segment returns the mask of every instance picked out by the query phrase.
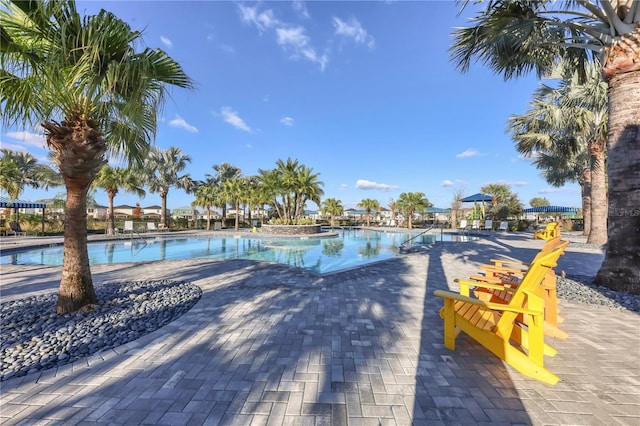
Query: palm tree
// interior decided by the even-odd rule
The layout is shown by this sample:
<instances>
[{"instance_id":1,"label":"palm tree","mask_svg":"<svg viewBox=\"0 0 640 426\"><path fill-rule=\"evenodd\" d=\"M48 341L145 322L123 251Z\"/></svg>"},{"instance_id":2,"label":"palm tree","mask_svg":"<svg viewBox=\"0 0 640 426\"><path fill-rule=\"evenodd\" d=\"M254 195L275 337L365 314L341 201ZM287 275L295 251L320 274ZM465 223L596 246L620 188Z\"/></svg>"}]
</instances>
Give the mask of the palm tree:
<instances>
[{"instance_id":1,"label":"palm tree","mask_svg":"<svg viewBox=\"0 0 640 426\"><path fill-rule=\"evenodd\" d=\"M596 282L615 290L624 290L640 295L640 264L637 260L637 254L640 250L640 217L637 204L640 191L640 177L635 168L640 162L640 150L636 149L640 131L640 56L640 2L627 0L597 1L593 0L557 2L549 0L521 1L493 0L485 3L485 7L473 19L473 26L456 30L452 49L453 59L460 70L466 71L473 60L478 59L508 79L535 71L539 77L549 75L559 60L565 60L573 66L576 73L586 79L586 67L591 63L595 63L608 85L609 107L607 154L608 193L609 207L607 248L604 261L596 277Z\"/></svg>"},{"instance_id":2,"label":"palm tree","mask_svg":"<svg viewBox=\"0 0 640 426\"><path fill-rule=\"evenodd\" d=\"M335 225L335 216L339 216L343 214L344 210L341 200L333 198L329 198L322 201L322 206L323 214L328 214L330 217L330 226L333 228Z\"/></svg>"},{"instance_id":3,"label":"palm tree","mask_svg":"<svg viewBox=\"0 0 640 426\"><path fill-rule=\"evenodd\" d=\"M395 223L397 209L398 209L397 201L392 198L390 198L388 203L387 206L389 207L391 214L391 221Z\"/></svg>"},{"instance_id":4,"label":"palm tree","mask_svg":"<svg viewBox=\"0 0 640 426\"><path fill-rule=\"evenodd\" d=\"M214 177L215 177L217 183L221 188L226 181L235 177L240 177L242 173L240 168L229 163L223 163L212 166L216 173ZM227 209L226 202L222 201L222 217L226 222L226 213Z\"/></svg>"},{"instance_id":5,"label":"palm tree","mask_svg":"<svg viewBox=\"0 0 640 426\"><path fill-rule=\"evenodd\" d=\"M311 201L319 205L321 197L324 193L322 189L323 183L318 180L319 174L295 160L289 158L286 162L280 159L276 163L276 169L266 170L259 169L259 177L262 189L269 198L279 218L285 223L292 223L301 218L307 201Z\"/></svg>"},{"instance_id":6,"label":"palm tree","mask_svg":"<svg viewBox=\"0 0 640 426\"><path fill-rule=\"evenodd\" d=\"M210 177L203 182L194 182L194 194L197 198L191 203L195 207L199 206L207 209L207 223L206 230L210 231L211 207L219 203L219 191L214 179Z\"/></svg>"},{"instance_id":7,"label":"palm tree","mask_svg":"<svg viewBox=\"0 0 640 426\"><path fill-rule=\"evenodd\" d=\"M588 190L583 187L583 193L589 196L589 200L583 200L583 211L585 219L585 231L588 231L588 243L603 245L607 241L606 218L606 182L605 153L607 122L607 85L603 82L595 66L586 67L587 79L582 83L576 74L571 75L571 68L562 63L552 77L561 77L560 84L556 89L542 84L534 93L530 108L525 114L509 117L509 128L518 151L528 156L544 153L550 156L564 158L568 164L574 164L576 158L583 158L586 162L579 166L582 173L568 173L567 178L589 186ZM544 163L534 161L538 169ZM555 181L562 186L567 180ZM555 178L559 175L555 172L550 172ZM550 164L557 168L555 161Z\"/></svg>"},{"instance_id":8,"label":"palm tree","mask_svg":"<svg viewBox=\"0 0 640 426\"><path fill-rule=\"evenodd\" d=\"M462 208L462 201L465 197L464 195L464 191L460 189L454 190L453 198L451 204L451 210L452 214L451 219L452 223L451 225L452 229L457 229L457 220L460 212Z\"/></svg>"},{"instance_id":9,"label":"palm tree","mask_svg":"<svg viewBox=\"0 0 640 426\"><path fill-rule=\"evenodd\" d=\"M17 175L12 179L16 179L14 183L19 189L14 198L18 198L25 186L47 189L51 187L57 187L65 185L58 173L46 165L40 164L34 156L27 152L17 152L6 149L1 149L2 157L3 162L9 162L14 164L17 169Z\"/></svg>"},{"instance_id":10,"label":"palm tree","mask_svg":"<svg viewBox=\"0 0 640 426\"><path fill-rule=\"evenodd\" d=\"M410 192L408 193L401 193L397 202L400 207L406 214L406 218L408 225L408 229L412 230L413 215L416 210L423 209L431 206L431 204L425 196L425 194L420 192Z\"/></svg>"},{"instance_id":11,"label":"palm tree","mask_svg":"<svg viewBox=\"0 0 640 426\"><path fill-rule=\"evenodd\" d=\"M299 219L305 214L304 210L306 206L307 201L311 201L320 206L320 200L324 193L321 187L325 184L318 180L320 173L313 173L313 168L308 168L301 164L296 172L294 188L294 206L295 204L294 218Z\"/></svg>"},{"instance_id":12,"label":"palm tree","mask_svg":"<svg viewBox=\"0 0 640 426\"><path fill-rule=\"evenodd\" d=\"M240 204L246 200L246 190L247 184L246 180L241 177L233 177L223 182L221 195L225 201L230 203L234 206L235 212L235 231L239 230L239 215Z\"/></svg>"},{"instance_id":13,"label":"palm tree","mask_svg":"<svg viewBox=\"0 0 640 426\"><path fill-rule=\"evenodd\" d=\"M53 152L55 164L64 180L68 194L65 209L64 262L57 304L57 312L71 312L96 301L87 252L86 199L88 190L98 171L105 163L106 152L141 161L156 131L156 112L164 102L167 86L190 87L191 81L176 62L160 49L134 50L140 43L142 34L109 12L102 10L95 15L81 17L73 1L15 1L3 0L0 15L2 26L2 42L0 46L1 81L3 90L1 116L5 124L43 125L48 146Z\"/></svg>"},{"instance_id":14,"label":"palm tree","mask_svg":"<svg viewBox=\"0 0 640 426\"><path fill-rule=\"evenodd\" d=\"M192 188L193 184L189 174L179 175L186 167L187 163L191 162L191 158L176 147L171 147L165 151L155 147L151 149L144 167L145 180L151 193L158 193L161 198L161 223L168 228L167 215L167 197L171 187L176 187L188 191Z\"/></svg>"},{"instance_id":15,"label":"palm tree","mask_svg":"<svg viewBox=\"0 0 640 426\"><path fill-rule=\"evenodd\" d=\"M379 211L380 209L380 205L378 201L373 199L364 199L359 203L357 204L357 208L358 207L365 210L367 215L367 226L370 226L370 219L371 211Z\"/></svg>"},{"instance_id":16,"label":"palm tree","mask_svg":"<svg viewBox=\"0 0 640 426\"><path fill-rule=\"evenodd\" d=\"M133 193L143 198L146 194L141 184L139 176L139 172L134 169L127 169L120 167L112 167L108 165L104 165L98 173L93 183L93 187L104 189L108 197L109 213L107 228L107 235L113 235L115 227L114 204L114 199L121 188L130 193Z\"/></svg>"},{"instance_id":17,"label":"palm tree","mask_svg":"<svg viewBox=\"0 0 640 426\"><path fill-rule=\"evenodd\" d=\"M6 191L10 198L18 198L23 189L22 181L21 179L22 175L17 164L9 159L5 155L0 160L0 190Z\"/></svg>"}]
</instances>

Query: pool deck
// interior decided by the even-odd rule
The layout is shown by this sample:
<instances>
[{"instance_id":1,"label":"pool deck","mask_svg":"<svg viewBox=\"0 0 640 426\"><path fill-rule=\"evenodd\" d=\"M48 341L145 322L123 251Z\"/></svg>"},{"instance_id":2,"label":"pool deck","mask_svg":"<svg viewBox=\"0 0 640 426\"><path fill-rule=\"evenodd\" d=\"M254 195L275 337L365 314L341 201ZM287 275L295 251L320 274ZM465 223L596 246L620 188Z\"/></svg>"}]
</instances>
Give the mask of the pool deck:
<instances>
[{"instance_id":1,"label":"pool deck","mask_svg":"<svg viewBox=\"0 0 640 426\"><path fill-rule=\"evenodd\" d=\"M65 366L0 382L0 423L4 425L50 424L277 425L384 425L523 424L640 425L640 314L561 301L562 328L570 334L568 340L548 340L559 352L554 358L545 358L545 365L562 379L555 387L524 377L463 334L459 336L455 353L443 347L443 325L438 313L443 300L433 296L433 290L455 288L454 278L476 273L479 264L503 254L522 260L531 259L544 243L527 233L481 233L487 237L473 242L437 243L429 250L323 277L287 266L240 260L188 260L92 266L94 282L164 278L190 281L202 287L203 297L189 312L173 322L137 340ZM57 289L61 267L26 267L2 265L0 288L3 301ZM584 274L595 274L603 259L601 249L571 245L555 270ZM0 242L2 248L42 244L43 238L3 237ZM564 235L569 241L584 242L584 236Z\"/></svg>"}]
</instances>

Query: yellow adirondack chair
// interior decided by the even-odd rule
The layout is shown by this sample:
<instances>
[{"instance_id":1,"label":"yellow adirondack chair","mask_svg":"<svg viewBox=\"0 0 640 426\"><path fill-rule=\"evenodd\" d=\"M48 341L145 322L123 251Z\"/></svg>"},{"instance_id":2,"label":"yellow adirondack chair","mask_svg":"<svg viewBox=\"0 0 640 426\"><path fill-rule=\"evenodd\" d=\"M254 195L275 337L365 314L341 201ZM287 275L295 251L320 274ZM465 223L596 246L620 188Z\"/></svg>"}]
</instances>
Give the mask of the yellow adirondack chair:
<instances>
[{"instance_id":1,"label":"yellow adirondack chair","mask_svg":"<svg viewBox=\"0 0 640 426\"><path fill-rule=\"evenodd\" d=\"M539 239L548 240L560 236L560 224L557 222L551 222L546 225L545 230L536 230L534 233L534 239Z\"/></svg>"},{"instance_id":2,"label":"yellow adirondack chair","mask_svg":"<svg viewBox=\"0 0 640 426\"><path fill-rule=\"evenodd\" d=\"M454 351L456 337L462 331L522 374L550 384L558 383L559 378L544 367L544 355L555 356L556 350L544 342L543 319L544 302L536 290L541 284L549 270L557 265L557 261L562 252L559 248L540 255L533 262L508 303L497 303L484 301L451 291L437 290L433 295L444 298L444 308L439 312L444 321L444 346ZM519 315L526 315L528 319L528 326L521 325L517 320Z\"/></svg>"},{"instance_id":3,"label":"yellow adirondack chair","mask_svg":"<svg viewBox=\"0 0 640 426\"><path fill-rule=\"evenodd\" d=\"M460 294L469 294L469 287L476 287L474 294L477 298L486 301L508 303L530 265L516 260L504 259L491 259L492 264L484 264L479 267L485 273L471 275L469 280L456 279L461 289ZM565 331L556 326L564 320L558 315L556 283L557 279L555 272L552 268L547 273L539 289L539 295L544 301L544 335L565 339L569 336ZM563 255L569 241L562 241L560 236L547 241L541 250L534 259L551 250L560 249ZM485 284L478 286L478 282L482 282L495 285L490 287ZM526 322L526 318L521 318L521 321Z\"/></svg>"}]
</instances>

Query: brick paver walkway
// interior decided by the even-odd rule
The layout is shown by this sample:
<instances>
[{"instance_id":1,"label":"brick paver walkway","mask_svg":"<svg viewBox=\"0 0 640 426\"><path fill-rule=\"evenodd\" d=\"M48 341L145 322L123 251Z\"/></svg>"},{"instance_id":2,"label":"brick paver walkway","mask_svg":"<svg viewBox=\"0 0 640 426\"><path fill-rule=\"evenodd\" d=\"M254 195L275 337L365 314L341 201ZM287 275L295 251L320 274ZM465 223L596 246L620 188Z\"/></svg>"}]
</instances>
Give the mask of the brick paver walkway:
<instances>
[{"instance_id":1,"label":"brick paver walkway","mask_svg":"<svg viewBox=\"0 0 640 426\"><path fill-rule=\"evenodd\" d=\"M187 260L92 267L95 283L114 280L163 278L192 281L203 289L203 297L192 310L174 322L138 340L66 366L1 382L0 423L8 425L54 424L281 425L324 425L551 424L640 425L640 315L599 307L562 303L563 328L571 334L567 340L550 341L559 354L544 361L562 380L553 387L522 376L464 335L460 335L455 353L442 347L442 321L437 314L443 302L432 294L434 290L453 287L453 279L476 273L478 264L502 253L530 260L543 244L526 235L506 234L477 242L437 244L429 251L323 277L285 266L244 261ZM3 301L56 288L61 268L3 266L1 288ZM569 273L596 271L603 259L600 250L570 248L557 267Z\"/></svg>"}]
</instances>

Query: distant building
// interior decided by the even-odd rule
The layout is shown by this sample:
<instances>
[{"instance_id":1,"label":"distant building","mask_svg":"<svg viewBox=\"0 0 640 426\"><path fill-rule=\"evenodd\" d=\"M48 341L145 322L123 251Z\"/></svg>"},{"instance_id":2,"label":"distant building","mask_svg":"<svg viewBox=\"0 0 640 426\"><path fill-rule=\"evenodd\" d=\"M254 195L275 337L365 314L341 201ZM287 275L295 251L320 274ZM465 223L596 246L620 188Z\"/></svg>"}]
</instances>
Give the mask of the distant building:
<instances>
[{"instance_id":1,"label":"distant building","mask_svg":"<svg viewBox=\"0 0 640 426\"><path fill-rule=\"evenodd\" d=\"M157 205L153 205L151 206L143 207L142 210L142 215L144 218L151 219L160 219L162 215L162 207ZM170 214L170 210L168 208L167 210L167 216L171 215Z\"/></svg>"},{"instance_id":2,"label":"distant building","mask_svg":"<svg viewBox=\"0 0 640 426\"><path fill-rule=\"evenodd\" d=\"M181 207L171 210L171 217L174 219L182 219L193 220L197 217L199 213L196 209L189 207Z\"/></svg>"},{"instance_id":3,"label":"distant building","mask_svg":"<svg viewBox=\"0 0 640 426\"><path fill-rule=\"evenodd\" d=\"M121 205L117 206L114 206L113 211L114 209L114 217L117 218L128 218L132 216L133 216L134 212L135 206L125 205Z\"/></svg>"}]
</instances>

